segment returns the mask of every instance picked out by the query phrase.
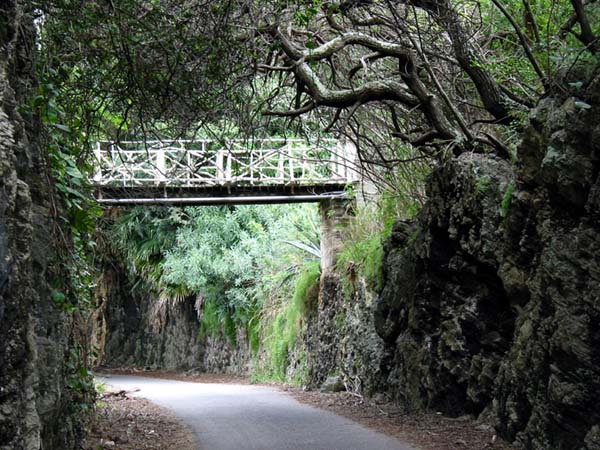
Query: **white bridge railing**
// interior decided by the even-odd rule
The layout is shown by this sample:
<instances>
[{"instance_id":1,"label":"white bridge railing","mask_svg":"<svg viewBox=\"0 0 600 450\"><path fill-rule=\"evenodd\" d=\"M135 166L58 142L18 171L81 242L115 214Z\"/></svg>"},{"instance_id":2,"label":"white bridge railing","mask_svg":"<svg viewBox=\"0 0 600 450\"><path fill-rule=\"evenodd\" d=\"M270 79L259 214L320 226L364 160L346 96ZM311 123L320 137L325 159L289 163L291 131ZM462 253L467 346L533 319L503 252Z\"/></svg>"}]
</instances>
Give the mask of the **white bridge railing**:
<instances>
[{"instance_id":1,"label":"white bridge railing","mask_svg":"<svg viewBox=\"0 0 600 450\"><path fill-rule=\"evenodd\" d=\"M182 187L225 186L239 185L243 186L344 184L358 180L354 146L342 145L334 139L323 139L313 146L301 139L262 139L253 141L231 140L225 144L210 140L142 141L122 141L118 143L103 141L97 142L94 152L97 162L97 168L93 181L97 186L112 187L176 186Z\"/></svg>"}]
</instances>

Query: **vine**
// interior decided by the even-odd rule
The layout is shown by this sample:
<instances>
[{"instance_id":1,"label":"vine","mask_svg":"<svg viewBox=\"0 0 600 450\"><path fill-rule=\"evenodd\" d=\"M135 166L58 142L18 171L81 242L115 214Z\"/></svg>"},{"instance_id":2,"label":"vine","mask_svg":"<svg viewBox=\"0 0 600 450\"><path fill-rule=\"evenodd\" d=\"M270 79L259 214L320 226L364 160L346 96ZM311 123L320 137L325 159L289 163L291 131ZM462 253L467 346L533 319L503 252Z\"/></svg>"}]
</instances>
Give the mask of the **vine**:
<instances>
[{"instance_id":1,"label":"vine","mask_svg":"<svg viewBox=\"0 0 600 450\"><path fill-rule=\"evenodd\" d=\"M34 119L38 118L41 125L41 144L46 151L41 152L45 159L43 176L49 187L51 216L53 223L53 236L57 253L50 268L51 299L56 307L71 316L72 329L64 365L65 382L71 397L71 413L88 410L93 407L96 395L88 361L93 351L88 346L86 316L92 308L96 275L93 262L96 247L95 234L96 222L103 212L91 195L91 188L88 178L92 168L87 158L88 139L76 122L75 115L70 115L62 103L66 101L57 84L64 74L54 70L37 68L41 81L34 96L20 108L20 113Z\"/></svg>"}]
</instances>

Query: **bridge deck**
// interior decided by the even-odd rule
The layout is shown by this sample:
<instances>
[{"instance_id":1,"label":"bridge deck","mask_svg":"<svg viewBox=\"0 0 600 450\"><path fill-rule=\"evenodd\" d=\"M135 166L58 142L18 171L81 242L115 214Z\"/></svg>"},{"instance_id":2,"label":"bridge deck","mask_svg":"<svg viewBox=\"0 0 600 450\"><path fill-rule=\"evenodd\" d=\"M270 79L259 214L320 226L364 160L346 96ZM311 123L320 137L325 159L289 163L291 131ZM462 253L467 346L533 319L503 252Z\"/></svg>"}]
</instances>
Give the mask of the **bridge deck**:
<instances>
[{"instance_id":1,"label":"bridge deck","mask_svg":"<svg viewBox=\"0 0 600 450\"><path fill-rule=\"evenodd\" d=\"M344 189L348 186L343 184L330 184L328 185L268 186L240 187L180 187L166 186L127 188L97 186L97 199L101 204L114 205L182 205L213 205L236 204L265 204L315 202L337 198L346 198L347 194Z\"/></svg>"},{"instance_id":2,"label":"bridge deck","mask_svg":"<svg viewBox=\"0 0 600 450\"><path fill-rule=\"evenodd\" d=\"M205 204L277 203L313 202L345 197L344 188L358 180L353 147L341 146L334 140L324 140L313 146L302 140L265 139L250 141L229 141L221 144L210 140L188 141L181 140L167 143L160 141L132 141L116 143L100 142L96 146L97 171L93 181L99 203L115 205L156 204L198 205Z\"/></svg>"}]
</instances>

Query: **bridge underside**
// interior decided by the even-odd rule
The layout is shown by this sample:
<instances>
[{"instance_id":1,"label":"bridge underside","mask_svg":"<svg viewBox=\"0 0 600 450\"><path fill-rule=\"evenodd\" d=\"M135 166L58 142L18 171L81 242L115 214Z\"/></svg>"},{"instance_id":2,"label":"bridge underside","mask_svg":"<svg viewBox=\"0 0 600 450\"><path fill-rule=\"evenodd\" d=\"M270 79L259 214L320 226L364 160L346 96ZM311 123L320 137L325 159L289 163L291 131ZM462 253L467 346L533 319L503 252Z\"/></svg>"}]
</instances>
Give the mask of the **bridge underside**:
<instances>
[{"instance_id":1,"label":"bridge underside","mask_svg":"<svg viewBox=\"0 0 600 450\"><path fill-rule=\"evenodd\" d=\"M343 199L347 197L345 190L346 184L332 184L304 185L284 185L262 186L251 185L247 186L203 186L194 187L164 186L125 187L101 186L96 186L96 197L101 204L112 205L176 205L180 206L203 205L250 204L300 203L305 202L320 202L331 199Z\"/></svg>"}]
</instances>

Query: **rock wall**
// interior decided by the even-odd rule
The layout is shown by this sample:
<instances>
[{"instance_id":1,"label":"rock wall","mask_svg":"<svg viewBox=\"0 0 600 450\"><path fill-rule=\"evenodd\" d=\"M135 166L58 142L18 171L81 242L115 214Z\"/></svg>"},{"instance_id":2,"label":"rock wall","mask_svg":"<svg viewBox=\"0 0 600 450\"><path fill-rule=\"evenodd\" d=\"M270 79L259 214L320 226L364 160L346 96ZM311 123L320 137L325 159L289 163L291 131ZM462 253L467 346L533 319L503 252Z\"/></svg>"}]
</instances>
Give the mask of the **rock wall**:
<instances>
[{"instance_id":1,"label":"rock wall","mask_svg":"<svg viewBox=\"0 0 600 450\"><path fill-rule=\"evenodd\" d=\"M32 19L27 14L26 2L6 1L0 5L0 354L0 450L74 449L79 431L70 414L70 395L65 386L65 361L71 324L70 319L51 301L49 279L56 274L51 267L57 251L52 239L53 224L50 218L50 201L51 189L44 177L42 148L38 140L39 124L35 117L20 114L19 106L26 102L36 85L34 73L35 49Z\"/></svg>"},{"instance_id":2,"label":"rock wall","mask_svg":"<svg viewBox=\"0 0 600 450\"><path fill-rule=\"evenodd\" d=\"M110 367L129 367L134 366L152 369L175 370L193 370L201 372L241 374L247 373L250 351L245 333L239 333L235 344L230 343L225 337L199 337L200 322L193 297L175 303L158 300L158 296L137 286L134 290L124 268L114 261L119 259L114 258L111 263L106 265L98 284L97 297L98 306L95 315L94 343L99 352L97 364Z\"/></svg>"},{"instance_id":3,"label":"rock wall","mask_svg":"<svg viewBox=\"0 0 600 450\"><path fill-rule=\"evenodd\" d=\"M470 413L494 419L499 432L528 449L600 449L600 221L600 76L596 76L576 97L551 97L543 100L531 116L520 149L518 166L487 156L468 153L438 169L429 180L428 203L417 223L397 223L387 247L385 286L377 301L375 325L393 359L387 373L387 390L409 407L431 408L455 415Z\"/></svg>"}]
</instances>

